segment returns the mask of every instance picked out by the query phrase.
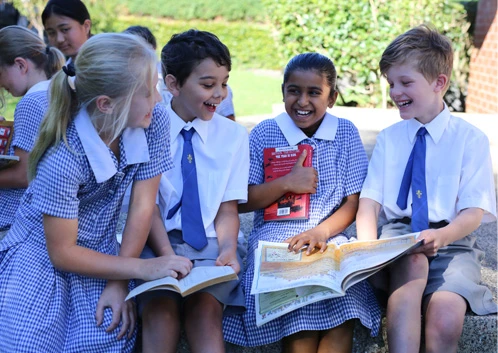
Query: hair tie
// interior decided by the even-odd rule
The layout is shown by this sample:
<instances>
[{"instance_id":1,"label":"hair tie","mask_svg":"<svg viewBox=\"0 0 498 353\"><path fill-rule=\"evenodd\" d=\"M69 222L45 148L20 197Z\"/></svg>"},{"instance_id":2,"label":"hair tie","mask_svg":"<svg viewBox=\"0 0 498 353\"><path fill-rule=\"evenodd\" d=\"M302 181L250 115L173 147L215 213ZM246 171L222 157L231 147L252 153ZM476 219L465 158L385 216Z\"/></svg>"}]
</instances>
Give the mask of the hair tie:
<instances>
[{"instance_id":1,"label":"hair tie","mask_svg":"<svg viewBox=\"0 0 498 353\"><path fill-rule=\"evenodd\" d=\"M46 56L47 55L51 54L50 53L50 46L47 45L45 49Z\"/></svg>"},{"instance_id":2,"label":"hair tie","mask_svg":"<svg viewBox=\"0 0 498 353\"><path fill-rule=\"evenodd\" d=\"M74 65L72 62L67 65L63 66L62 69L66 75L70 77L74 77L76 74Z\"/></svg>"},{"instance_id":3,"label":"hair tie","mask_svg":"<svg viewBox=\"0 0 498 353\"><path fill-rule=\"evenodd\" d=\"M67 81L72 91L76 92L75 81L75 76L76 74L74 65L72 62L62 67L63 72L67 75Z\"/></svg>"}]
</instances>

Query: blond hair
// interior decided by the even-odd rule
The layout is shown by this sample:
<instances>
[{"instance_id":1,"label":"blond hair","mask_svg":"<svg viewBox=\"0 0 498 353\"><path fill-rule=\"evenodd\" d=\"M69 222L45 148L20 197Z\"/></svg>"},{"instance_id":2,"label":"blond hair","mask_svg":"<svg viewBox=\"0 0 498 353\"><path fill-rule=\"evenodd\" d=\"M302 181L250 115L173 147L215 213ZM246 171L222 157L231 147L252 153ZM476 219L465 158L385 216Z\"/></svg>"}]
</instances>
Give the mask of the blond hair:
<instances>
[{"instance_id":1,"label":"blond hair","mask_svg":"<svg viewBox=\"0 0 498 353\"><path fill-rule=\"evenodd\" d=\"M155 89L154 81L157 76L155 72L157 60L155 54L145 42L133 35L118 33L107 33L94 36L84 43L79 52L74 63L75 75L75 92L70 87L66 73L61 71L55 75L52 81L50 104L44 120L41 125L38 139L30 155L28 169L28 176L30 180L35 177L37 164L49 147L59 144L63 140L67 146L66 129L79 109L86 109L94 126L101 137L105 137L106 143L110 143L120 136L127 125L132 99L139 89L146 85L151 89ZM96 106L95 101L100 96L107 96L111 99L113 107L112 112L108 114L102 113ZM155 97L151 93L151 101Z\"/></svg>"},{"instance_id":2,"label":"blond hair","mask_svg":"<svg viewBox=\"0 0 498 353\"><path fill-rule=\"evenodd\" d=\"M58 71L61 69L65 62L64 56L57 48L51 47L47 47L45 43L33 32L21 26L10 26L0 29L0 67L13 66L16 58L23 58L32 62L37 70L44 71L48 80ZM5 104L4 89L0 90L0 108L3 108Z\"/></svg>"},{"instance_id":3,"label":"blond hair","mask_svg":"<svg viewBox=\"0 0 498 353\"><path fill-rule=\"evenodd\" d=\"M444 35L440 33L432 26L424 24L411 29L394 39L383 52L379 65L381 73L385 76L388 70L394 65L400 65L408 63L413 63L415 67L429 82L433 82L441 73L448 77L448 82L443 93L448 89L451 77L453 62L453 51L451 41Z\"/></svg>"}]
</instances>

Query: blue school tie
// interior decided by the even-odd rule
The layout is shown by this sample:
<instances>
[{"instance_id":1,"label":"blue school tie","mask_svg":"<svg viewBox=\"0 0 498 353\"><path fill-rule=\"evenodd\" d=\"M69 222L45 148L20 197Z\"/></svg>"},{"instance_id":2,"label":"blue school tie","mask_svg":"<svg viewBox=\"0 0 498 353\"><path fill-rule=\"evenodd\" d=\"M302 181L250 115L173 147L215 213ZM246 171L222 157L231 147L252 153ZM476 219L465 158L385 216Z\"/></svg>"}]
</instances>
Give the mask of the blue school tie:
<instances>
[{"instance_id":1,"label":"blue school tie","mask_svg":"<svg viewBox=\"0 0 498 353\"><path fill-rule=\"evenodd\" d=\"M429 228L427 196L425 174L426 148L426 140L425 136L428 131L422 126L417 132L417 139L409 157L403 177L397 201L397 205L403 210L407 208L407 200L409 189L411 183L412 189L412 209L411 226L413 232L421 231Z\"/></svg>"},{"instance_id":2,"label":"blue school tie","mask_svg":"<svg viewBox=\"0 0 498 353\"><path fill-rule=\"evenodd\" d=\"M184 139L183 151L181 165L183 181L183 193L180 201L168 211L167 219L171 219L181 206L182 207L181 218L183 240L188 244L198 251L204 248L207 244L207 240L200 207L197 178L194 154L191 139L196 129L192 128L189 130L182 129L181 133Z\"/></svg>"}]
</instances>

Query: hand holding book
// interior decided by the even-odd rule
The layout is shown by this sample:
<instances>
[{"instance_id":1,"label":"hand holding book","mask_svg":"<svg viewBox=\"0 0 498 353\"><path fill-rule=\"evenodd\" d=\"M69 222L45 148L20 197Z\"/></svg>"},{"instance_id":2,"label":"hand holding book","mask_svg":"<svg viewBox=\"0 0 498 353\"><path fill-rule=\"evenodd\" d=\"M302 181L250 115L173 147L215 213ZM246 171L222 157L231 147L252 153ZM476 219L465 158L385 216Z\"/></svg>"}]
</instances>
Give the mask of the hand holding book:
<instances>
[{"instance_id":1,"label":"hand holding book","mask_svg":"<svg viewBox=\"0 0 498 353\"><path fill-rule=\"evenodd\" d=\"M264 148L264 164L265 184L280 178L285 181L287 192L276 201L265 208L264 215L264 221L307 219L309 211L310 193L315 194L318 181L317 171L312 166L312 154L313 150L312 146L305 144L295 146L268 148Z\"/></svg>"}]
</instances>

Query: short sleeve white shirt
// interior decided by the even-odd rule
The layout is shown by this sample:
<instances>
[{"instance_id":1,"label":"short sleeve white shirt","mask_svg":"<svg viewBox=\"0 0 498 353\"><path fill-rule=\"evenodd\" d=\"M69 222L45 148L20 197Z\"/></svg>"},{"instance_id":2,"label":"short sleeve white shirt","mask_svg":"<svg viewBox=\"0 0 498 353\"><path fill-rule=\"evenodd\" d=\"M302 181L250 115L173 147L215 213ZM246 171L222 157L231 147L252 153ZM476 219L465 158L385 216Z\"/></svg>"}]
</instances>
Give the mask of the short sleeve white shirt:
<instances>
[{"instance_id":1,"label":"short sleeve white shirt","mask_svg":"<svg viewBox=\"0 0 498 353\"><path fill-rule=\"evenodd\" d=\"M244 127L215 113L212 119L206 122L198 118L186 124L168 105L167 109L171 118L171 151L174 167L162 175L159 189L158 202L162 217L167 231L175 229L181 230L181 207L171 219L167 219L168 211L180 200L183 190L183 182L181 170L181 161L183 150L183 138L180 133L182 129L195 128L196 133L192 136L192 141L195 158L200 202L203 221L207 237L216 237L216 232L214 226L214 220L222 202L237 200L241 203L247 201L248 178L249 172L249 152L248 133ZM243 234L239 230L239 238Z\"/></svg>"},{"instance_id":2,"label":"short sleeve white shirt","mask_svg":"<svg viewBox=\"0 0 498 353\"><path fill-rule=\"evenodd\" d=\"M444 220L450 222L464 209L472 207L484 209L483 223L496 220L496 198L488 137L477 128L460 118L452 116L445 104L444 110L433 120L425 126L415 119L401 121L380 132L370 162L367 176L363 186L360 198L369 198L381 204L384 215L388 221L405 217L412 217L412 196L410 191L406 210L401 210L396 203L402 179L408 159L415 142L418 129L423 126L427 129L426 142L426 182L430 223Z\"/></svg>"}]
</instances>

